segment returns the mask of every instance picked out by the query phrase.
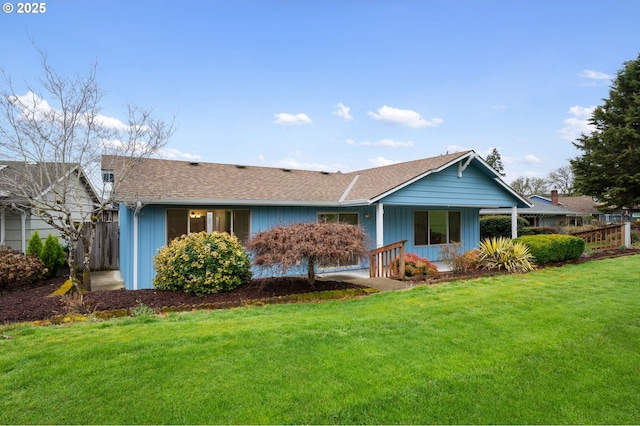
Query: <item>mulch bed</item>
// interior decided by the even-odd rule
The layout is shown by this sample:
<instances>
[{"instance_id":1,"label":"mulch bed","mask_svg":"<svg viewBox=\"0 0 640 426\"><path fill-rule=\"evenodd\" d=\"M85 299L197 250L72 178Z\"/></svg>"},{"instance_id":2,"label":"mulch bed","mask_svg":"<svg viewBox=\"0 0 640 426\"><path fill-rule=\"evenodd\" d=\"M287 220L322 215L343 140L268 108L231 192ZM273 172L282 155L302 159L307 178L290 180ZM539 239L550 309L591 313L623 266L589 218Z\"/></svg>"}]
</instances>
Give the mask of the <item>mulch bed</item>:
<instances>
[{"instance_id":1,"label":"mulch bed","mask_svg":"<svg viewBox=\"0 0 640 426\"><path fill-rule=\"evenodd\" d=\"M151 289L134 291L126 290L98 291L84 294L80 305L69 296L48 296L68 278L64 275L59 277L40 282L21 288L9 288L0 292L0 324L44 320L64 315L72 311L82 314L89 314L94 312L123 310L130 313L137 306L144 305L158 311L168 307L178 307L182 310L189 310L204 306L215 306L224 307L239 306L249 301L262 300L282 296L330 290L355 289L363 289L363 286L341 281L316 281L314 288L310 286L305 278L279 278L257 279L242 285L230 292L220 293L201 297L188 295L182 292ZM434 284L457 279L472 278L488 275L495 275L496 271L484 271L480 270L467 273L457 273L449 272L441 273L434 277L414 277L409 280L416 283ZM640 249L628 249L597 252L588 257L546 265L543 267L556 267L568 264L576 264L606 258L640 254Z\"/></svg>"},{"instance_id":2,"label":"mulch bed","mask_svg":"<svg viewBox=\"0 0 640 426\"><path fill-rule=\"evenodd\" d=\"M44 320L67 314L71 311L81 314L88 314L96 312L126 310L130 312L137 306L144 305L158 311L171 307L178 307L182 310L189 310L204 306L215 306L226 307L239 306L249 301L262 300L282 296L331 290L354 289L363 289L363 286L341 281L316 281L312 288L306 279L282 277L278 278L256 279L229 292L219 293L203 296L193 296L180 291L166 291L153 289L135 290L116 290L91 292L83 294L81 304L71 296L48 296L60 287L68 277L64 275L34 284L26 288L10 288L0 293L0 324Z\"/></svg>"}]
</instances>

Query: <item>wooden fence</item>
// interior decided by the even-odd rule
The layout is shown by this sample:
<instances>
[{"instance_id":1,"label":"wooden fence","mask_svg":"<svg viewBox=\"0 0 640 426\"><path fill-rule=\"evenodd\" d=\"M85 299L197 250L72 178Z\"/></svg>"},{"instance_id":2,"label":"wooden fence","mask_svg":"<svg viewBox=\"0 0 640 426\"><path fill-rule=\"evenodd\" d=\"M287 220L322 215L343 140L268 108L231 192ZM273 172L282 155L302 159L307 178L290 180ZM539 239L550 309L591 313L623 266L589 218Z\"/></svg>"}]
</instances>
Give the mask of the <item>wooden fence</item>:
<instances>
[{"instance_id":1,"label":"wooden fence","mask_svg":"<svg viewBox=\"0 0 640 426\"><path fill-rule=\"evenodd\" d=\"M624 224L604 227L588 231L584 231L571 234L572 235L584 239L586 244L585 248L591 250L596 250L617 249L622 246L631 244L629 242L630 237L627 236L629 228L629 224Z\"/></svg>"},{"instance_id":2,"label":"wooden fence","mask_svg":"<svg viewBox=\"0 0 640 426\"><path fill-rule=\"evenodd\" d=\"M405 275L405 247L407 240L403 240L395 243L372 250L369 254L370 274L371 278L379 277L396 278L404 281Z\"/></svg>"},{"instance_id":3,"label":"wooden fence","mask_svg":"<svg viewBox=\"0 0 640 426\"><path fill-rule=\"evenodd\" d=\"M95 239L93 244L90 263L90 267L92 271L109 270L119 270L119 224L116 222L101 222L96 224L96 232ZM83 243L80 241L77 246L77 255L76 264L82 266ZM90 224L85 224L85 227L89 228Z\"/></svg>"}]
</instances>

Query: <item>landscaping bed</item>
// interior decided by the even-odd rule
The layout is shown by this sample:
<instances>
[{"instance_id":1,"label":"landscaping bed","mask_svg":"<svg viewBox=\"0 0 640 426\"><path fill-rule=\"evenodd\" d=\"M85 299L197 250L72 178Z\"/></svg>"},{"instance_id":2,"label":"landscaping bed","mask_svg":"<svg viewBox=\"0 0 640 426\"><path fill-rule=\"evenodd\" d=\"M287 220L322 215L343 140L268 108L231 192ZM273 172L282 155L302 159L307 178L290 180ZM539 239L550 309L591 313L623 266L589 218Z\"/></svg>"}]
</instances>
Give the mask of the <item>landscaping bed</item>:
<instances>
[{"instance_id":1,"label":"landscaping bed","mask_svg":"<svg viewBox=\"0 0 640 426\"><path fill-rule=\"evenodd\" d=\"M86 316L90 314L105 318L133 314L136 307L148 307L157 312L165 312L176 310L208 309L225 308L252 304L283 303L301 300L315 300L332 297L322 292L339 291L334 297L339 297L367 294L367 287L341 281L329 281L317 280L312 288L304 278L291 278L279 277L263 279L255 279L229 292L212 294L205 296L192 296L180 291L167 291L152 289L131 291L127 290L98 291L84 294L81 300L68 296L48 296L66 280L65 275L37 283L25 288L8 288L0 293L0 324L18 322L45 320L64 317L70 313ZM465 273L444 272L432 277L414 277L409 280L415 283L434 284L459 279L472 278L506 272L502 271L475 270ZM606 258L640 254L640 249L602 251L574 260L544 265L544 267L554 267ZM303 297L294 295L303 295L318 292L318 297Z\"/></svg>"}]
</instances>

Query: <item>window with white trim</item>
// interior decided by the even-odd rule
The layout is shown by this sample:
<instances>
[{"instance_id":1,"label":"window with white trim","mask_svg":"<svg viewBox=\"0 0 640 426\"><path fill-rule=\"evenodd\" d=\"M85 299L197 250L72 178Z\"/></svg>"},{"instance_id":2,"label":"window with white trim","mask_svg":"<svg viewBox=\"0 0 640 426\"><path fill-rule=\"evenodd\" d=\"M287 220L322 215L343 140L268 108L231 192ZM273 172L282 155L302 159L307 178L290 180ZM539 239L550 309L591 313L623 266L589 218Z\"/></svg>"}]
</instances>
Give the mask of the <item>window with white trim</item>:
<instances>
[{"instance_id":1,"label":"window with white trim","mask_svg":"<svg viewBox=\"0 0 640 426\"><path fill-rule=\"evenodd\" d=\"M460 212L452 211L414 211L414 246L434 245L438 245L461 241L461 216Z\"/></svg>"},{"instance_id":2,"label":"window with white trim","mask_svg":"<svg viewBox=\"0 0 640 426\"><path fill-rule=\"evenodd\" d=\"M243 242L249 238L250 232L250 210L202 209L167 209L166 215L167 221L167 242L186 234L195 233L204 231L209 232L225 232L231 235L235 235L239 240Z\"/></svg>"}]
</instances>

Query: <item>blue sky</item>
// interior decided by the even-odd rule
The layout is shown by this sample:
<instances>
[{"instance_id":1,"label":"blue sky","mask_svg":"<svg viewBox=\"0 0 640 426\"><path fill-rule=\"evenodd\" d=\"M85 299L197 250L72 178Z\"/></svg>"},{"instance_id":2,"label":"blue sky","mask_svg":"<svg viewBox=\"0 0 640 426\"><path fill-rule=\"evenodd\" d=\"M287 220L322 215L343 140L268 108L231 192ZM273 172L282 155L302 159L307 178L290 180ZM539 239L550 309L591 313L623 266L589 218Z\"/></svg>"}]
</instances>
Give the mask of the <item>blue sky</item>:
<instances>
[{"instance_id":1,"label":"blue sky","mask_svg":"<svg viewBox=\"0 0 640 426\"><path fill-rule=\"evenodd\" d=\"M103 1L99 0L47 1L45 14L16 14L17 2L12 0L13 13L0 13L0 66L16 80L32 81L40 74L39 59L30 39L46 51L56 72L67 75L86 72L92 62L97 62L99 83L105 91L102 114L124 120L128 103L154 108L155 115L169 121L175 116L177 129L162 155L167 158L332 171L349 171L469 149L486 156L495 146L502 156L508 183L520 176L544 177L579 154L570 141L588 129L586 122L592 108L607 98L611 79L626 61L636 59L640 50L640 2L635 0L581 1L403 1L240 1Z\"/></svg>"}]
</instances>

